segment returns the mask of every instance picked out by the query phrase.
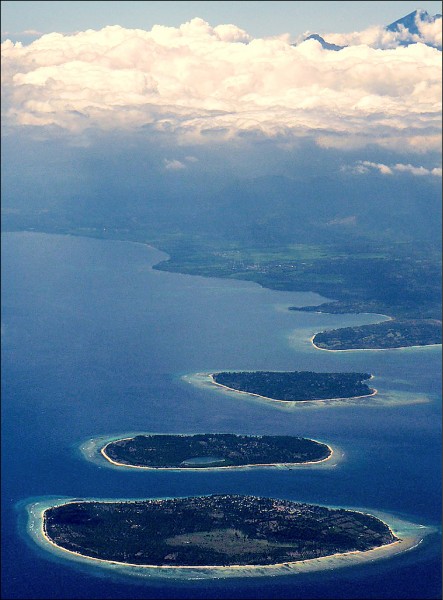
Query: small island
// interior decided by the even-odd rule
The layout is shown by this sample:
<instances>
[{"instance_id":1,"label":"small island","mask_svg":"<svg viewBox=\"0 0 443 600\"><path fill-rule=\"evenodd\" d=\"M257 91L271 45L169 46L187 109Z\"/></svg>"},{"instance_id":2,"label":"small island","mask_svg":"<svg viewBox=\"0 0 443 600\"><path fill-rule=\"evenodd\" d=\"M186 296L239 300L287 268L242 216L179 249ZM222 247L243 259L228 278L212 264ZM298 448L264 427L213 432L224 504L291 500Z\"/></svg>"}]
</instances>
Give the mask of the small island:
<instances>
[{"instance_id":1,"label":"small island","mask_svg":"<svg viewBox=\"0 0 443 600\"><path fill-rule=\"evenodd\" d=\"M442 340L442 323L438 320L392 320L370 325L356 326L324 331L315 335L312 340L315 347L326 350L380 349L390 349L441 344Z\"/></svg>"},{"instance_id":2,"label":"small island","mask_svg":"<svg viewBox=\"0 0 443 600\"><path fill-rule=\"evenodd\" d=\"M114 465L158 469L187 469L230 468L246 466L270 466L282 464L304 464L324 461L332 455L332 449L325 444L309 439L291 436L253 436L214 433L210 434L179 435L163 434L138 435L109 442L101 449L101 454Z\"/></svg>"},{"instance_id":3,"label":"small island","mask_svg":"<svg viewBox=\"0 0 443 600\"><path fill-rule=\"evenodd\" d=\"M211 496L139 501L74 501L48 508L43 513L43 534L48 541L60 548L85 557L136 566L189 567L267 566L302 561L346 553L365 552L400 541L383 521L371 515L351 510L335 509L285 500L235 495L211 495Z\"/></svg>"},{"instance_id":4,"label":"small island","mask_svg":"<svg viewBox=\"0 0 443 600\"><path fill-rule=\"evenodd\" d=\"M376 391L362 382L373 377L370 373L341 372L337 373L324 373L304 371L280 372L254 371L256 372L218 372L211 375L212 382L225 388L258 396L268 399L286 402L299 402L320 400L356 398L375 395Z\"/></svg>"}]
</instances>

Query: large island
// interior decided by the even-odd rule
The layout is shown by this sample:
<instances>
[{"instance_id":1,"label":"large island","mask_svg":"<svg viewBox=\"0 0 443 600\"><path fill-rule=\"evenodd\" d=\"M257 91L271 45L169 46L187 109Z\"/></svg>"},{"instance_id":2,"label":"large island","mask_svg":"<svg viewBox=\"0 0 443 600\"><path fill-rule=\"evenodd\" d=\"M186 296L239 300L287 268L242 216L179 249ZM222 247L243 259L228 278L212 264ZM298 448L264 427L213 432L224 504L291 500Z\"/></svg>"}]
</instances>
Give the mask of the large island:
<instances>
[{"instance_id":1,"label":"large island","mask_svg":"<svg viewBox=\"0 0 443 600\"><path fill-rule=\"evenodd\" d=\"M304 371L284 372L278 372L256 371L257 372L220 372L211 374L212 382L226 388L255 395L274 400L289 402L297 402L321 400L354 398L374 395L376 391L362 382L371 378L371 373L348 373L344 372L336 373L325 373Z\"/></svg>"},{"instance_id":2,"label":"large island","mask_svg":"<svg viewBox=\"0 0 443 600\"><path fill-rule=\"evenodd\" d=\"M45 538L60 548L87 557L131 565L169 567L202 566L223 567L237 565L254 566L290 563L356 551L364 552L399 541L386 524L374 516L351 510L329 508L285 500L235 495L213 495L209 496L156 500L117 502L87 501L73 501L46 509L43 516L43 530Z\"/></svg>"},{"instance_id":3,"label":"large island","mask_svg":"<svg viewBox=\"0 0 443 600\"><path fill-rule=\"evenodd\" d=\"M141 435L110 441L101 450L101 454L115 465L145 468L164 468L195 469L252 466L267 466L279 464L303 464L323 461L331 456L332 450L325 444L313 440L291 436L251 436L231 434L215 434L178 435L162 434Z\"/></svg>"}]
</instances>

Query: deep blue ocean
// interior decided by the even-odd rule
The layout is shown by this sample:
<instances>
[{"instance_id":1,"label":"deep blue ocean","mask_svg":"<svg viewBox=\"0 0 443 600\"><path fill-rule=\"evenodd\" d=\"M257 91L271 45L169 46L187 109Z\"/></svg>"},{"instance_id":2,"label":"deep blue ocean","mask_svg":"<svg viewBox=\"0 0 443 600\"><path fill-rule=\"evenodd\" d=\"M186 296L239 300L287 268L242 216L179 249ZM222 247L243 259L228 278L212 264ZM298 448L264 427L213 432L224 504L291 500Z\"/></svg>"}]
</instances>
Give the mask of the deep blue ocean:
<instances>
[{"instance_id":1,"label":"deep blue ocean","mask_svg":"<svg viewBox=\"0 0 443 600\"><path fill-rule=\"evenodd\" d=\"M25 232L2 235L2 491L3 599L253 598L392 599L441 597L441 541L438 534L429 535L417 549L373 564L308 574L215 580L166 581L111 574L97 565L83 566L69 559L61 559L37 546L26 532L26 503L45 497L144 498L220 493L254 494L336 506L359 507L388 512L417 523L439 527L441 519L441 347L375 352L330 353L313 349L308 340L312 334L325 328L378 321L375 315L333 315L287 311L289 305L319 304L319 295L271 291L249 282L196 277L151 270L166 255L140 244ZM344 459L333 469L258 470L214 472L143 472L111 469L86 461L79 449L83 441L96 436L116 435L134 431L171 433L230 432L249 434L288 434L311 437L338 446L344 453ZM371 372L381 400L288 411L271 403L190 384L183 375L215 370L299 370Z\"/></svg>"}]
</instances>

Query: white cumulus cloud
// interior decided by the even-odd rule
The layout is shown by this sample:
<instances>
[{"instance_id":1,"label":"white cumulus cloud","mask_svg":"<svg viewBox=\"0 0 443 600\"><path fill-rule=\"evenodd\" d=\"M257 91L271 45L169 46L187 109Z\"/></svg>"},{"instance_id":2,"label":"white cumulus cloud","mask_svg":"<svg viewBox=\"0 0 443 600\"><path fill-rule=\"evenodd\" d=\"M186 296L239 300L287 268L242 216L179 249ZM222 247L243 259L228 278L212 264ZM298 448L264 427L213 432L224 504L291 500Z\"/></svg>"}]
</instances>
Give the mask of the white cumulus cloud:
<instances>
[{"instance_id":1,"label":"white cumulus cloud","mask_svg":"<svg viewBox=\"0 0 443 600\"><path fill-rule=\"evenodd\" d=\"M170 159L164 159L163 164L164 162L164 168L167 170L172 171L176 171L186 169L186 165L182 162L176 159L168 160Z\"/></svg>"},{"instance_id":2,"label":"white cumulus cloud","mask_svg":"<svg viewBox=\"0 0 443 600\"><path fill-rule=\"evenodd\" d=\"M192 155L186 155L182 160L176 159L171 159L163 158L163 165L166 171L180 171L188 168L189 165L198 162L198 158Z\"/></svg>"},{"instance_id":3,"label":"white cumulus cloud","mask_svg":"<svg viewBox=\"0 0 443 600\"><path fill-rule=\"evenodd\" d=\"M441 52L421 44L384 50L373 48L367 41L337 52L324 50L314 39L293 47L286 38L254 39L234 25L212 26L197 18L176 28L156 25L149 31L111 26L98 31L89 30L70 35L55 33L45 35L27 46L9 41L2 43L2 74L4 122L9 126L58 127L74 136L92 128L166 132L185 140L204 141L214 135L225 139L239 135L262 135L282 139L312 138L321 146L355 147L377 144L385 147L426 151L440 148L441 114Z\"/></svg>"},{"instance_id":4,"label":"white cumulus cloud","mask_svg":"<svg viewBox=\"0 0 443 600\"><path fill-rule=\"evenodd\" d=\"M396 172L408 173L415 176L431 176L442 177L442 167L435 167L431 169L420 166L416 166L409 164L397 163L389 166L382 163L377 163L369 161L357 161L354 165L342 167L342 171L349 172L356 174L364 174L374 170L384 175L392 175Z\"/></svg>"},{"instance_id":5,"label":"white cumulus cloud","mask_svg":"<svg viewBox=\"0 0 443 600\"><path fill-rule=\"evenodd\" d=\"M442 46L442 18L432 21L422 20L418 11L415 19L415 23L418 33L412 33L401 24L396 31L391 31L382 26L373 26L359 32L343 33L328 33L323 35L328 42L343 46L356 45L366 45L373 48L382 49L396 48L403 43L422 43L440 47Z\"/></svg>"}]
</instances>

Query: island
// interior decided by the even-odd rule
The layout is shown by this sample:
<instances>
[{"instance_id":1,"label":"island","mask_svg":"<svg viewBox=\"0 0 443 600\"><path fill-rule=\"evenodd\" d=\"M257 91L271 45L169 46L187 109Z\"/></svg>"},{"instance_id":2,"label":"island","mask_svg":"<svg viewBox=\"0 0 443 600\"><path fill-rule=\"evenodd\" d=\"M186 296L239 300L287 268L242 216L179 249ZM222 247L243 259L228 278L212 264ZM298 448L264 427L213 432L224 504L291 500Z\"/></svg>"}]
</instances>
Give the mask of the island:
<instances>
[{"instance_id":1,"label":"island","mask_svg":"<svg viewBox=\"0 0 443 600\"><path fill-rule=\"evenodd\" d=\"M336 399L346 399L370 396L376 394L376 390L362 382L372 377L371 373L345 372L332 373L324 372L297 371L291 372L273 372L265 371L243 372L218 372L211 375L212 382L228 389L255 395L269 399L287 402L297 402Z\"/></svg>"},{"instance_id":2,"label":"island","mask_svg":"<svg viewBox=\"0 0 443 600\"><path fill-rule=\"evenodd\" d=\"M392 320L370 325L356 326L330 330L318 333L313 338L313 343L317 348L329 350L374 349L388 349L441 344L442 338L442 323L438 320L426 320Z\"/></svg>"},{"instance_id":3,"label":"island","mask_svg":"<svg viewBox=\"0 0 443 600\"><path fill-rule=\"evenodd\" d=\"M139 435L109 442L101 449L101 454L114 465L144 468L201 469L214 468L232 468L244 466L269 466L283 464L304 464L324 461L332 455L332 449L325 444L309 439L292 436L251 436L232 434L205 434L183 435L161 434Z\"/></svg>"},{"instance_id":4,"label":"island","mask_svg":"<svg viewBox=\"0 0 443 600\"><path fill-rule=\"evenodd\" d=\"M47 508L43 515L43 534L48 541L60 548L85 557L131 565L167 567L209 567L277 565L346 553L365 552L400 541L383 521L371 515L352 510L330 508L286 500L237 495L212 495L208 496L153 500L127 501L74 501Z\"/></svg>"}]
</instances>

